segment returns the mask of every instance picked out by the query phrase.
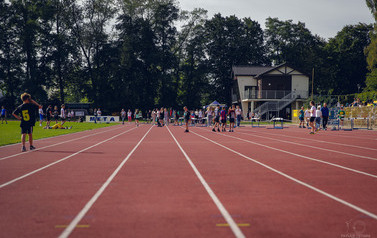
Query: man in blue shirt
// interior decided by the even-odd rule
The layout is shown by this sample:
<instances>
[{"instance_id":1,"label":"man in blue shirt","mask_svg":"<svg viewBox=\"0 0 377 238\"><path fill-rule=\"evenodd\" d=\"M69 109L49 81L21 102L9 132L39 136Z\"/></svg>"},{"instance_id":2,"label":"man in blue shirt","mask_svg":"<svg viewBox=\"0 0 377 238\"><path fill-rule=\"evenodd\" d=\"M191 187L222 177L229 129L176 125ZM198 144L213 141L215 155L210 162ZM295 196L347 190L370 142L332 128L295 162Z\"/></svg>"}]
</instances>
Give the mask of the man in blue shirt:
<instances>
[{"instance_id":1,"label":"man in blue shirt","mask_svg":"<svg viewBox=\"0 0 377 238\"><path fill-rule=\"evenodd\" d=\"M329 115L329 108L328 110L327 105L328 104L324 103L322 109L321 107L322 117L322 122L323 126L322 124L324 130L327 130L327 126Z\"/></svg>"},{"instance_id":2,"label":"man in blue shirt","mask_svg":"<svg viewBox=\"0 0 377 238\"><path fill-rule=\"evenodd\" d=\"M2 125L5 120L6 124L8 124L7 121L6 116L7 118L7 111L3 105L1 108L1 117Z\"/></svg>"}]
</instances>

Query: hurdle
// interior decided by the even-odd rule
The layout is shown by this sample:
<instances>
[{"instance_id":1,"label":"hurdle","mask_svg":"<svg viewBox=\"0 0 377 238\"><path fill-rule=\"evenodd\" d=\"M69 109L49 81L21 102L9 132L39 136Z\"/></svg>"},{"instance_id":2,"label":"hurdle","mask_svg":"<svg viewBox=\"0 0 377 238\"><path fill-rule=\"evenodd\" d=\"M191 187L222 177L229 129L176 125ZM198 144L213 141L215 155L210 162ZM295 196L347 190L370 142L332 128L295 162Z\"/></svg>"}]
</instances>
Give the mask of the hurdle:
<instances>
[{"instance_id":1,"label":"hurdle","mask_svg":"<svg viewBox=\"0 0 377 238\"><path fill-rule=\"evenodd\" d=\"M282 118L272 118L271 121L273 121L273 128L269 128L272 129L283 129L284 127L284 119ZM280 126L276 125L280 122Z\"/></svg>"},{"instance_id":2,"label":"hurdle","mask_svg":"<svg viewBox=\"0 0 377 238\"><path fill-rule=\"evenodd\" d=\"M260 126L260 118L252 118L250 119L251 123L251 127L254 128L259 128ZM253 122L256 122L257 124L255 126Z\"/></svg>"},{"instance_id":3,"label":"hurdle","mask_svg":"<svg viewBox=\"0 0 377 238\"><path fill-rule=\"evenodd\" d=\"M371 124L370 122L370 118L368 117L358 117L356 118L350 118L351 124L351 130L372 130ZM367 127L362 127L362 123L361 125L358 125L361 127L356 127L355 125L355 121L358 121L356 120L362 121L360 122L365 121L366 121L366 125L365 126Z\"/></svg>"}]
</instances>

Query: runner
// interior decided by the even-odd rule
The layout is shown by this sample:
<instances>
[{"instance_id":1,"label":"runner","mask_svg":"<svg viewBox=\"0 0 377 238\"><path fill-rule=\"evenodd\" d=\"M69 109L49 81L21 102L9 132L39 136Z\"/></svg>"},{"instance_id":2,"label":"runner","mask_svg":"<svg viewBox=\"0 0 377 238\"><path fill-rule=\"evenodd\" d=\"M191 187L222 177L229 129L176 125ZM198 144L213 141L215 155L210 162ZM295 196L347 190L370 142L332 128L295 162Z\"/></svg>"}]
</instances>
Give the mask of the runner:
<instances>
[{"instance_id":1,"label":"runner","mask_svg":"<svg viewBox=\"0 0 377 238\"><path fill-rule=\"evenodd\" d=\"M229 132L234 132L233 128L234 130L234 128L236 116L236 114L235 110L236 110L234 105L231 105L233 106L229 108L227 116L228 114L229 118L230 126Z\"/></svg>"},{"instance_id":2,"label":"runner","mask_svg":"<svg viewBox=\"0 0 377 238\"><path fill-rule=\"evenodd\" d=\"M6 124L8 124L7 121L6 116L7 118L7 111L4 106L2 106L1 113L1 117L2 125L5 120Z\"/></svg>"},{"instance_id":3,"label":"runner","mask_svg":"<svg viewBox=\"0 0 377 238\"><path fill-rule=\"evenodd\" d=\"M237 125L235 126L240 127L240 125L242 118L242 111L239 106L238 104L235 110L237 122Z\"/></svg>"},{"instance_id":4,"label":"runner","mask_svg":"<svg viewBox=\"0 0 377 238\"><path fill-rule=\"evenodd\" d=\"M134 117L135 117L136 126L138 127L139 125L139 119L143 117L142 116L141 110L140 112L137 108L135 111Z\"/></svg>"},{"instance_id":5,"label":"runner","mask_svg":"<svg viewBox=\"0 0 377 238\"><path fill-rule=\"evenodd\" d=\"M36 122L35 116L37 109L43 107L40 105L31 98L30 94L24 93L20 96L23 102L24 103L17 107L17 108L13 113L13 115L16 119L21 120L20 126L21 128L21 134L22 147L21 151L23 152L27 151L26 150L25 142L26 136L27 133L29 137L30 150L32 150L36 149L33 145L33 138L32 134L33 132L33 128L35 125L35 120Z\"/></svg>"},{"instance_id":6,"label":"runner","mask_svg":"<svg viewBox=\"0 0 377 238\"><path fill-rule=\"evenodd\" d=\"M130 109L129 108L127 113L128 121L130 124L132 121L132 113Z\"/></svg>"},{"instance_id":7,"label":"runner","mask_svg":"<svg viewBox=\"0 0 377 238\"><path fill-rule=\"evenodd\" d=\"M122 121L122 125L124 125L124 122L126 117L126 113L124 109L122 109L120 113Z\"/></svg>"},{"instance_id":8,"label":"runner","mask_svg":"<svg viewBox=\"0 0 377 238\"><path fill-rule=\"evenodd\" d=\"M314 101L311 101L310 103L311 107L310 112L310 122L311 130L310 134L315 134L315 129L316 129L314 124L316 116L316 109Z\"/></svg>"},{"instance_id":9,"label":"runner","mask_svg":"<svg viewBox=\"0 0 377 238\"><path fill-rule=\"evenodd\" d=\"M214 125L212 131L215 132L216 132L216 127L217 129L217 131L220 132L220 108L221 107L217 106L214 111Z\"/></svg>"},{"instance_id":10,"label":"runner","mask_svg":"<svg viewBox=\"0 0 377 238\"><path fill-rule=\"evenodd\" d=\"M189 112L187 107L185 105L184 110L184 115L185 125L186 127L185 132L189 132L188 128L189 126L190 116L190 112Z\"/></svg>"},{"instance_id":11,"label":"runner","mask_svg":"<svg viewBox=\"0 0 377 238\"><path fill-rule=\"evenodd\" d=\"M221 122L222 126L222 132L225 132L226 130L227 118L227 114L225 108L226 107L223 107L220 113Z\"/></svg>"},{"instance_id":12,"label":"runner","mask_svg":"<svg viewBox=\"0 0 377 238\"><path fill-rule=\"evenodd\" d=\"M306 128L304 123L305 117L304 107L301 107L301 110L299 112L299 122L300 120L299 128Z\"/></svg>"},{"instance_id":13,"label":"runner","mask_svg":"<svg viewBox=\"0 0 377 238\"><path fill-rule=\"evenodd\" d=\"M324 103L322 109L321 107L322 117L322 126L324 130L327 130L327 126L329 115L329 110L326 103Z\"/></svg>"}]
</instances>

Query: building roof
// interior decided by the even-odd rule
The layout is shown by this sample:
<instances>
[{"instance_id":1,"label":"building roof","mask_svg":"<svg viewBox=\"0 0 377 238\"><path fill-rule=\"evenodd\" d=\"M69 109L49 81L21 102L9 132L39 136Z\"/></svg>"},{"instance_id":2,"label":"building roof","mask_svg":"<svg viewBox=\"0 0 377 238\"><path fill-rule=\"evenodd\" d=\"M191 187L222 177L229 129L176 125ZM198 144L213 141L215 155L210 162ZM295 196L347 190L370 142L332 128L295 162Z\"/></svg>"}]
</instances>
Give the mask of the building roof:
<instances>
[{"instance_id":1,"label":"building roof","mask_svg":"<svg viewBox=\"0 0 377 238\"><path fill-rule=\"evenodd\" d=\"M254 76L258 75L275 68L276 67L268 66L233 66L232 68L234 77L235 76Z\"/></svg>"}]
</instances>

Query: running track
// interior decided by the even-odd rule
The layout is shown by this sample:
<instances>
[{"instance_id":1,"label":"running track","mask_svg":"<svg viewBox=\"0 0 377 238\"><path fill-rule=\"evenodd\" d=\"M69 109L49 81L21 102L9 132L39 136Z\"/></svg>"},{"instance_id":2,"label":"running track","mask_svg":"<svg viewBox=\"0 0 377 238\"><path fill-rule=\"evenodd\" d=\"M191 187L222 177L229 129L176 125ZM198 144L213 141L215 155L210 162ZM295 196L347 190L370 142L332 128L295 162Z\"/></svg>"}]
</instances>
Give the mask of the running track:
<instances>
[{"instance_id":1,"label":"running track","mask_svg":"<svg viewBox=\"0 0 377 238\"><path fill-rule=\"evenodd\" d=\"M139 127L119 125L36 141L37 151L20 153L20 144L0 147L0 237L353 237L377 237L377 133L369 131L337 132L330 131L309 135L307 130L292 127L282 130L271 130L247 127L237 128L234 133L214 133L208 128L191 128L190 133L183 133L183 128L171 126L160 128L143 125Z\"/></svg>"}]
</instances>

